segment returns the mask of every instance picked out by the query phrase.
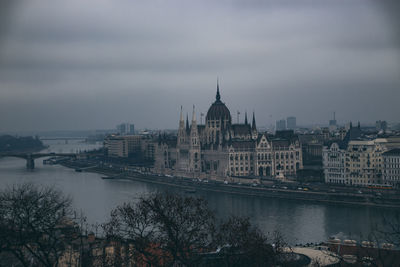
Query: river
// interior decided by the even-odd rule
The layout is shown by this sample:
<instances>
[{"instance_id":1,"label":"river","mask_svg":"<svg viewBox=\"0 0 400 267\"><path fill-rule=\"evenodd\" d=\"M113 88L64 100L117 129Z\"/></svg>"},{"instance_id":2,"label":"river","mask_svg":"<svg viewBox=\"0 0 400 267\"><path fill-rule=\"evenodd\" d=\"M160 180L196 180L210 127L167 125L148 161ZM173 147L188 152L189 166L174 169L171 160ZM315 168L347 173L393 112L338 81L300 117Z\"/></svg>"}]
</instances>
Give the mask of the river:
<instances>
[{"instance_id":1,"label":"river","mask_svg":"<svg viewBox=\"0 0 400 267\"><path fill-rule=\"evenodd\" d=\"M193 195L204 197L220 219L233 215L249 216L252 222L258 226L264 233L271 233L277 230L282 233L285 238L290 244L307 243L316 243L327 240L331 235L342 239L349 238L358 240L361 236L365 240L376 224L380 225L382 216L390 219L394 217L394 210L375 207L357 206L347 206L331 204L324 204L278 199L240 196L223 193L207 192L199 192ZM72 169L57 165L42 165L42 159L35 160L35 169L31 171L26 170L26 161L23 159L7 157L9 158L0 158L0 190L19 183L28 182L40 185L51 185L61 190L73 199L73 204L77 211L85 215L89 224L100 223L105 221L114 207L128 201L134 201L141 195L156 191L175 190L174 188L135 181L121 180L102 180L100 174L85 172L76 172ZM93 149L98 147L102 144L88 144L77 140L66 142L61 140L45 141L49 147L46 151L61 153L67 153Z\"/></svg>"}]
</instances>

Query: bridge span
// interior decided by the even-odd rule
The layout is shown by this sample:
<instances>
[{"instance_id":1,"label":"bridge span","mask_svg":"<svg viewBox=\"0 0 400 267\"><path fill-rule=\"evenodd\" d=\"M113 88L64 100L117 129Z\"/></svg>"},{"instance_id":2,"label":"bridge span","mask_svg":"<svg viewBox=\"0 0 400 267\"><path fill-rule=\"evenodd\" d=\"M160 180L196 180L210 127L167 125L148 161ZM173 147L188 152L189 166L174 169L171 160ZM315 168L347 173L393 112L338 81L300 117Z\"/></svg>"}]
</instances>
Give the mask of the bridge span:
<instances>
[{"instance_id":1,"label":"bridge span","mask_svg":"<svg viewBox=\"0 0 400 267\"><path fill-rule=\"evenodd\" d=\"M22 158L26 160L26 165L27 169L34 169L35 164L34 161L35 159L43 157L57 156L66 157L72 157L76 158L77 154L73 153L0 153L0 157L13 157Z\"/></svg>"},{"instance_id":2,"label":"bridge span","mask_svg":"<svg viewBox=\"0 0 400 267\"><path fill-rule=\"evenodd\" d=\"M45 141L46 140L85 140L88 138L86 137L39 137L39 140Z\"/></svg>"}]
</instances>

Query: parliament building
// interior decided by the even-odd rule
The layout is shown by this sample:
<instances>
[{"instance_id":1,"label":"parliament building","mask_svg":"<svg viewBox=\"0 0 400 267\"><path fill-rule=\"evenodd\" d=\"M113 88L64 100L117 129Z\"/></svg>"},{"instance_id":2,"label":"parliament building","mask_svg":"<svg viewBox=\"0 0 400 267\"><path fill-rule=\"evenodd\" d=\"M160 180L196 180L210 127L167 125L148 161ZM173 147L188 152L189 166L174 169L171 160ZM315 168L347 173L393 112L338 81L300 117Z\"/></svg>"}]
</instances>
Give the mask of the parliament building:
<instances>
[{"instance_id":1,"label":"parliament building","mask_svg":"<svg viewBox=\"0 0 400 267\"><path fill-rule=\"evenodd\" d=\"M177 136L159 136L155 156L154 171L161 174L204 179L223 180L231 182L244 181L251 181L264 177L279 178L295 176L298 170L302 168L302 156L300 143L296 135L291 131L279 132L274 136L258 132L254 111L252 117L252 122L249 124L246 113L244 123L238 124L233 124L231 114L226 105L222 102L218 82L217 85L216 99L207 112L204 125L198 124L194 106L190 125L187 117L185 123L181 106L179 125Z\"/></svg>"}]
</instances>

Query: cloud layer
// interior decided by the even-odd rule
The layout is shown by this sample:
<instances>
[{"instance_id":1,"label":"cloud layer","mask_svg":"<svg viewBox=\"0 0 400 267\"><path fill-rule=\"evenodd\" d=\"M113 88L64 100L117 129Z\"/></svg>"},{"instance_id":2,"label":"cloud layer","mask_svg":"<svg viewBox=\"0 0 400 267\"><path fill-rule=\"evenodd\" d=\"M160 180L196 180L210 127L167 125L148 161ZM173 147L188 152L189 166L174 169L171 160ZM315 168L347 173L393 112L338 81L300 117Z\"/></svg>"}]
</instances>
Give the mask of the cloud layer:
<instances>
[{"instance_id":1,"label":"cloud layer","mask_svg":"<svg viewBox=\"0 0 400 267\"><path fill-rule=\"evenodd\" d=\"M0 36L0 131L15 130L80 129L111 128L122 121L133 122L140 128L176 128L180 104L189 111L193 103L199 112L205 113L214 98L216 77L220 78L222 98L234 115L237 111L256 111L258 125L268 125L281 118L296 115L299 123L325 123L335 110L339 121L358 120L372 122L379 119L398 121L400 92L400 53L395 2L387 1L387 5L362 0L278 1L184 1L72 0L66 1L32 0L28 1L12 1L3 3Z\"/></svg>"}]
</instances>

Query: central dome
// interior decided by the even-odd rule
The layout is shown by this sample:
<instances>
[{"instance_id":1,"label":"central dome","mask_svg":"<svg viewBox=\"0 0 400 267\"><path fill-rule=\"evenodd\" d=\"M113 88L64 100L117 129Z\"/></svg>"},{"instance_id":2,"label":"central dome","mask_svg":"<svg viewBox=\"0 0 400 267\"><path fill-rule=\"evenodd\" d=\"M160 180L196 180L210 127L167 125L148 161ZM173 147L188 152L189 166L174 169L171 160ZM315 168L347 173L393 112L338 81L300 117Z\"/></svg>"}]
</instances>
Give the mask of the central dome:
<instances>
[{"instance_id":1,"label":"central dome","mask_svg":"<svg viewBox=\"0 0 400 267\"><path fill-rule=\"evenodd\" d=\"M206 121L211 120L218 120L231 122L231 115L229 110L224 103L220 100L219 86L217 83L217 88L216 101L212 104L207 113L206 117Z\"/></svg>"}]
</instances>

